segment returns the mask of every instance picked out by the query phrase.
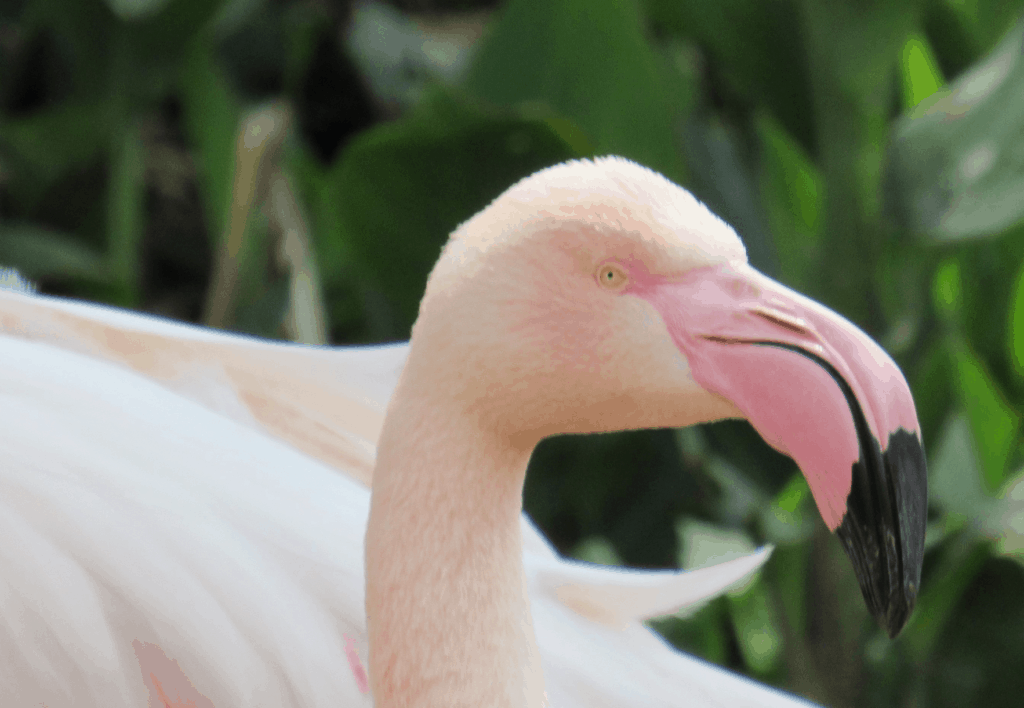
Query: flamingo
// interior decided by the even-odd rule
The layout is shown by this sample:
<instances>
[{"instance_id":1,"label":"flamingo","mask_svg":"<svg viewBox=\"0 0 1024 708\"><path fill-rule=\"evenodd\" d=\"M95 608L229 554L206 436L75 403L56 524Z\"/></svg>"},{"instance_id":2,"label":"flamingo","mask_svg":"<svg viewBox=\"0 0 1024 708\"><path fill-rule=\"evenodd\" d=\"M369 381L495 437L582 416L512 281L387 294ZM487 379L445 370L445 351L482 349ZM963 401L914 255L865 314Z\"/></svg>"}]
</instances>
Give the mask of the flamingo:
<instances>
[{"instance_id":1,"label":"flamingo","mask_svg":"<svg viewBox=\"0 0 1024 708\"><path fill-rule=\"evenodd\" d=\"M794 706L806 703L669 649L640 620L712 597L765 562L766 550L695 572L630 572L561 560L522 514L521 493L529 453L545 435L684 425L743 416L774 446L798 462L826 524L837 532L854 565L867 605L891 636L899 632L912 610L920 578L926 506L926 471L914 403L899 368L873 341L846 320L751 269L737 234L684 190L652 171L619 157L549 167L517 184L453 233L430 277L409 345L335 350L267 343L113 309L15 291L0 292L0 534L0 689L11 705L84 706L139 705L192 706Z\"/></svg>"}]
</instances>

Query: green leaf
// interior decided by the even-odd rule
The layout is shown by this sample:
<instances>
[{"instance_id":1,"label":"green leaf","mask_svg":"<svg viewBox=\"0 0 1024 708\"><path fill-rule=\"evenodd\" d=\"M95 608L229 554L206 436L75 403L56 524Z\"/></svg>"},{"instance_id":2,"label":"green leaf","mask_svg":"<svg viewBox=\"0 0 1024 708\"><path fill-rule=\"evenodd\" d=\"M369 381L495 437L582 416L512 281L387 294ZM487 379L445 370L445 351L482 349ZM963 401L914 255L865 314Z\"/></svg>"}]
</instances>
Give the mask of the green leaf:
<instances>
[{"instance_id":1,"label":"green leaf","mask_svg":"<svg viewBox=\"0 0 1024 708\"><path fill-rule=\"evenodd\" d=\"M814 151L815 128L803 27L798 3L781 0L766 2L762 0L644 0L652 24L662 31L698 44L704 55L710 58L716 80L716 89L738 96L745 105L757 105L768 110L807 152Z\"/></svg>"},{"instance_id":2,"label":"green leaf","mask_svg":"<svg viewBox=\"0 0 1024 708\"><path fill-rule=\"evenodd\" d=\"M84 167L94 160L107 145L114 118L111 105L103 100L86 103L67 102L24 118L0 119L0 151L4 155L5 169L13 171L20 178L12 181L10 187L19 198L26 201L29 208L48 186L72 170Z\"/></svg>"},{"instance_id":3,"label":"green leaf","mask_svg":"<svg viewBox=\"0 0 1024 708\"><path fill-rule=\"evenodd\" d=\"M202 199L210 232L219 238L225 233L231 210L236 140L241 111L238 101L214 59L210 37L200 33L192 41L181 70L180 83L184 114L184 124L190 141L196 149Z\"/></svg>"},{"instance_id":4,"label":"green leaf","mask_svg":"<svg viewBox=\"0 0 1024 708\"><path fill-rule=\"evenodd\" d=\"M680 567L688 570L706 567L731 560L753 552L755 548L748 535L742 530L717 526L697 519L684 517L676 522L676 532L681 552L677 561ZM741 592L750 586L751 580L732 592Z\"/></svg>"},{"instance_id":5,"label":"green leaf","mask_svg":"<svg viewBox=\"0 0 1024 708\"><path fill-rule=\"evenodd\" d=\"M729 224L742 236L751 265L772 277L777 277L778 266L772 235L769 231L758 190L756 168L745 155L744 142L745 137L737 126L706 110L697 110L692 113L684 124L683 133L686 159L691 175L688 185L696 196L710 209Z\"/></svg>"},{"instance_id":6,"label":"green leaf","mask_svg":"<svg viewBox=\"0 0 1024 708\"><path fill-rule=\"evenodd\" d=\"M959 601L991 554L987 543L978 543L972 535L960 534L950 539L942 549L939 559L922 584L922 591L901 640L916 661L923 663L934 650L938 639L949 622L954 618Z\"/></svg>"},{"instance_id":7,"label":"green leaf","mask_svg":"<svg viewBox=\"0 0 1024 708\"><path fill-rule=\"evenodd\" d=\"M876 301L874 275L878 269L883 231L880 183L897 57L907 35L914 25L914 13L902 2L851 3L844 0L805 0L799 4L803 10L808 69L811 79L816 132L815 155L827 187L822 229L821 259L808 293L875 334L884 326Z\"/></svg>"},{"instance_id":8,"label":"green leaf","mask_svg":"<svg viewBox=\"0 0 1024 708\"><path fill-rule=\"evenodd\" d=\"M952 318L960 314L963 304L963 290L960 265L956 259L947 259L937 268L933 281L933 298L937 311L947 318Z\"/></svg>"},{"instance_id":9,"label":"green leaf","mask_svg":"<svg viewBox=\"0 0 1024 708\"><path fill-rule=\"evenodd\" d=\"M333 229L319 233L320 251L339 248L330 242L347 239L364 270L396 307L397 319L387 337L406 337L416 315L427 277L449 233L515 182L538 169L577 156L546 119L526 118L511 112L486 112L452 96L436 93L406 119L382 125L360 134L350 143L325 182L326 196L335 202Z\"/></svg>"},{"instance_id":10,"label":"green leaf","mask_svg":"<svg viewBox=\"0 0 1024 708\"><path fill-rule=\"evenodd\" d=\"M762 199L779 262L780 276L786 283L798 288L809 282L818 260L824 196L824 183L819 172L801 147L768 115L761 113L755 117L755 127L761 146L760 182Z\"/></svg>"},{"instance_id":11,"label":"green leaf","mask_svg":"<svg viewBox=\"0 0 1024 708\"><path fill-rule=\"evenodd\" d=\"M773 543L781 545L791 545L808 540L814 531L814 523L816 512L813 506L809 487L803 475L799 472L794 474L786 485L770 503L763 508L760 516L765 537Z\"/></svg>"},{"instance_id":12,"label":"green leaf","mask_svg":"<svg viewBox=\"0 0 1024 708\"><path fill-rule=\"evenodd\" d=\"M573 550L571 555L579 560L600 565L613 566L620 566L624 564L616 551L613 544L607 539L601 536L590 536L579 543Z\"/></svg>"},{"instance_id":13,"label":"green leaf","mask_svg":"<svg viewBox=\"0 0 1024 708\"><path fill-rule=\"evenodd\" d=\"M1024 219L1024 37L1024 19L986 58L944 91L939 92L896 123L886 169L888 208L905 227L940 240L955 240L996 233Z\"/></svg>"},{"instance_id":14,"label":"green leaf","mask_svg":"<svg viewBox=\"0 0 1024 708\"><path fill-rule=\"evenodd\" d=\"M649 624L679 649L719 665L729 665L732 644L728 629L728 606L726 598L718 598L697 609L690 608L688 612L681 612L674 616L653 620Z\"/></svg>"},{"instance_id":15,"label":"green leaf","mask_svg":"<svg viewBox=\"0 0 1024 708\"><path fill-rule=\"evenodd\" d=\"M127 36L131 45L133 54L138 60L158 66L169 64L173 66L185 59L193 41L204 34L203 30L211 21L224 4L223 0L209 0L202 2L194 0L169 0L154 14L149 14L135 22L127 23Z\"/></svg>"},{"instance_id":16,"label":"green leaf","mask_svg":"<svg viewBox=\"0 0 1024 708\"><path fill-rule=\"evenodd\" d=\"M1010 454L1016 442L1019 425L1019 416L1007 402L1005 396L981 360L977 358L964 342L951 338L950 349L958 392L971 426L978 456L982 466L983 478L990 492L998 489L1005 479Z\"/></svg>"},{"instance_id":17,"label":"green leaf","mask_svg":"<svg viewBox=\"0 0 1024 708\"><path fill-rule=\"evenodd\" d=\"M122 305L132 305L138 300L140 247L145 228L145 180L144 149L137 124L127 126L121 131L112 145L111 172L108 188L108 210L107 215L108 253L111 275L121 291Z\"/></svg>"},{"instance_id":18,"label":"green leaf","mask_svg":"<svg viewBox=\"0 0 1024 708\"><path fill-rule=\"evenodd\" d=\"M730 593L728 597L731 611L731 616L741 654L747 667L756 674L764 675L772 672L780 663L783 653L783 640L779 619L770 602L763 582L756 580L740 593Z\"/></svg>"},{"instance_id":19,"label":"green leaf","mask_svg":"<svg viewBox=\"0 0 1024 708\"><path fill-rule=\"evenodd\" d=\"M912 389L924 440L930 441L938 435L942 425L946 422L947 413L956 402L952 372L952 365L942 336L936 333L923 344L922 351L905 370L906 375Z\"/></svg>"},{"instance_id":20,"label":"green leaf","mask_svg":"<svg viewBox=\"0 0 1024 708\"><path fill-rule=\"evenodd\" d=\"M929 499L950 516L946 519L947 527L959 527L974 520L986 518L995 501L990 490L986 490L977 447L969 419L962 413L954 413L946 422L939 436L938 444L931 454L929 462Z\"/></svg>"},{"instance_id":21,"label":"green leaf","mask_svg":"<svg viewBox=\"0 0 1024 708\"><path fill-rule=\"evenodd\" d=\"M947 76L958 75L967 69L1002 38L1020 17L1024 4L1023 0L942 0L927 3L925 7L924 26Z\"/></svg>"},{"instance_id":22,"label":"green leaf","mask_svg":"<svg viewBox=\"0 0 1024 708\"><path fill-rule=\"evenodd\" d=\"M46 229L27 223L0 223L0 263L18 268L25 276L33 279L46 278L83 278L99 282L106 282L108 278L108 269L102 254L86 246L70 235Z\"/></svg>"},{"instance_id":23,"label":"green leaf","mask_svg":"<svg viewBox=\"0 0 1024 708\"><path fill-rule=\"evenodd\" d=\"M765 573L762 577L770 580L770 587L774 588L776 597L785 622L789 624L796 636L803 636L806 630L808 593L806 591L810 557L810 544L797 544L785 546L778 546L773 552L770 565L765 568ZM801 480L803 475L797 475Z\"/></svg>"},{"instance_id":24,"label":"green leaf","mask_svg":"<svg viewBox=\"0 0 1024 708\"><path fill-rule=\"evenodd\" d=\"M1024 470L1019 470L1003 487L998 495L999 499L991 510L987 522L987 527L997 539L996 549L999 553L1013 557L1024 564Z\"/></svg>"},{"instance_id":25,"label":"green leaf","mask_svg":"<svg viewBox=\"0 0 1024 708\"><path fill-rule=\"evenodd\" d=\"M1008 330L1010 359L1017 373L1024 378L1024 268L1021 268L1016 278L1016 283L1009 304L1009 323Z\"/></svg>"},{"instance_id":26,"label":"green leaf","mask_svg":"<svg viewBox=\"0 0 1024 708\"><path fill-rule=\"evenodd\" d=\"M127 20L138 19L160 11L170 0L107 0L107 4L114 13L122 19Z\"/></svg>"},{"instance_id":27,"label":"green leaf","mask_svg":"<svg viewBox=\"0 0 1024 708\"><path fill-rule=\"evenodd\" d=\"M678 93L683 87L663 84L664 73L655 54L646 42L636 3L613 0L512 0L503 7L477 52L464 84L473 94L498 105L512 105L527 101L540 101L577 123L591 139L598 153L616 153L644 164L679 182L686 175L674 131L684 103Z\"/></svg>"},{"instance_id":28,"label":"green leaf","mask_svg":"<svg viewBox=\"0 0 1024 708\"><path fill-rule=\"evenodd\" d=\"M1024 595L1024 570L1016 563L988 556L989 549L982 544L971 558L951 560L958 563L950 569L959 585L968 580L967 587L959 594L941 634L934 639L928 652L916 652L911 656L924 683L917 705L938 708L982 707L987 708L1018 708L1024 689L1024 672L1020 671L1020 657L1024 655L1024 604L1020 600Z\"/></svg>"},{"instance_id":29,"label":"green leaf","mask_svg":"<svg viewBox=\"0 0 1024 708\"><path fill-rule=\"evenodd\" d=\"M940 89L945 82L927 38L916 33L907 39L903 47L900 66L902 78L904 107L910 109Z\"/></svg>"}]
</instances>

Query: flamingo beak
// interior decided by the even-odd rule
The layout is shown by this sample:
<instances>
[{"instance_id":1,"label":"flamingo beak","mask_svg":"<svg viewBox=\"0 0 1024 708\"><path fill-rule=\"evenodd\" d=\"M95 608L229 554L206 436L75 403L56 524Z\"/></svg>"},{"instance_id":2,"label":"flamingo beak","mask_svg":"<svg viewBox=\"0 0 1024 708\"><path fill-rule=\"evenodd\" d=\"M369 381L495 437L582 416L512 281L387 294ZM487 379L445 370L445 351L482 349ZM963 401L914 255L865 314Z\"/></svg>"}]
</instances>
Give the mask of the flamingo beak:
<instances>
[{"instance_id":1,"label":"flamingo beak","mask_svg":"<svg viewBox=\"0 0 1024 708\"><path fill-rule=\"evenodd\" d=\"M701 386L732 401L772 447L792 457L803 471L825 524L837 534L852 562L868 608L892 638L899 633L913 610L920 582L927 509L927 471L918 421L909 387L896 364L873 340L844 318L742 264L728 264L692 270L679 279L640 274L632 290L659 310L673 339L688 360L693 377Z\"/></svg>"}]
</instances>

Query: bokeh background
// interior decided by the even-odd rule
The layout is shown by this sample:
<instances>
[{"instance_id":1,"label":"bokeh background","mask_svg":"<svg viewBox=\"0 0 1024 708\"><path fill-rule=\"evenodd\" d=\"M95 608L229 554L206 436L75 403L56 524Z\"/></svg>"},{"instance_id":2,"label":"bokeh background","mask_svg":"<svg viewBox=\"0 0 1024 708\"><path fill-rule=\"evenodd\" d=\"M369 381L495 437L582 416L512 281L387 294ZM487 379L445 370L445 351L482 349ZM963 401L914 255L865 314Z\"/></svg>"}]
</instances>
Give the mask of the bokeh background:
<instances>
[{"instance_id":1,"label":"bokeh background","mask_svg":"<svg viewBox=\"0 0 1024 708\"><path fill-rule=\"evenodd\" d=\"M16 267L48 293L98 301L268 337L341 345L406 339L427 274L449 232L522 176L564 159L614 153L648 164L695 193L740 232L756 267L848 316L883 344L903 368L915 394L930 464L931 501L922 593L910 626L891 643L866 613L852 569L820 520L794 463L768 448L746 423L730 422L685 429L552 439L542 444L532 463L524 500L529 513L562 553L591 561L652 568L689 567L770 542L777 551L756 581L689 614L652 623L677 647L831 706L1010 707L1024 702L1024 493L1020 420L1024 388L1024 0L411 0L359 3L323 0L5 0L0 5L0 263Z\"/></svg>"}]
</instances>

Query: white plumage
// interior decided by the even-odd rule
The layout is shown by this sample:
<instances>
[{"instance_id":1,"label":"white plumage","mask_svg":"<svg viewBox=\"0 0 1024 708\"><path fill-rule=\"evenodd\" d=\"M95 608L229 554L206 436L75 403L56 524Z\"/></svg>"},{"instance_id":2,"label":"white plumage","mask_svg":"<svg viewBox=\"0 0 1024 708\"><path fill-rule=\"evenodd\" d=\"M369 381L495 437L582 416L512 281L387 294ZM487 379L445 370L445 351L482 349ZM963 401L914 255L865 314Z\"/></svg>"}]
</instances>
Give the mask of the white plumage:
<instances>
[{"instance_id":1,"label":"white plumage","mask_svg":"<svg viewBox=\"0 0 1024 708\"><path fill-rule=\"evenodd\" d=\"M370 498L365 483L386 403L401 369L404 347L328 350L270 344L109 309L8 291L0 293L0 693L6 706L368 706L347 643L367 661L362 547ZM638 621L715 595L764 562L765 551L691 574L624 572L560 560L524 517L524 559L535 626L551 706L794 706L807 704L675 651ZM145 676L132 641L158 645L199 692L174 704ZM359 434L338 423L347 414L363 420Z\"/></svg>"}]
</instances>

